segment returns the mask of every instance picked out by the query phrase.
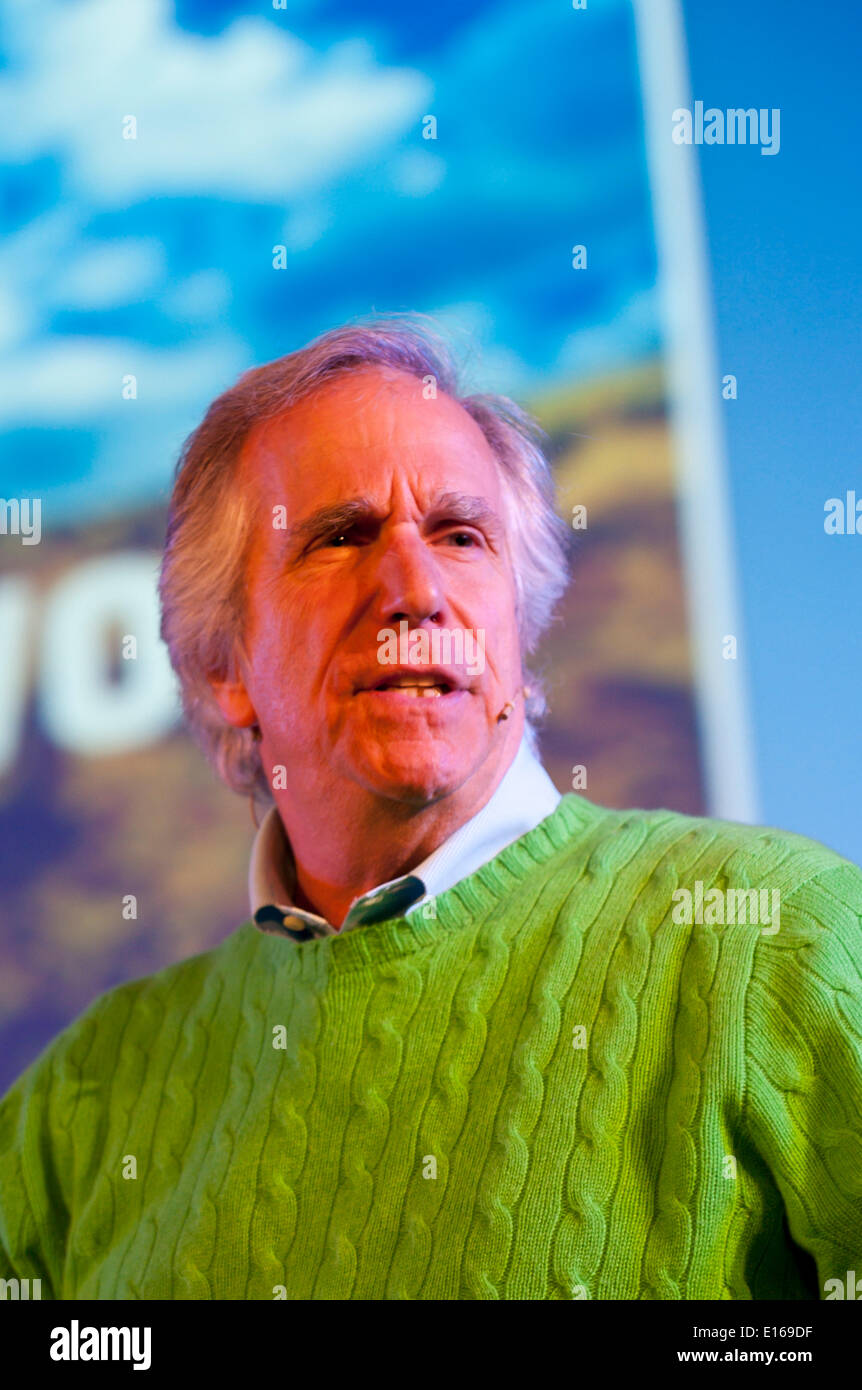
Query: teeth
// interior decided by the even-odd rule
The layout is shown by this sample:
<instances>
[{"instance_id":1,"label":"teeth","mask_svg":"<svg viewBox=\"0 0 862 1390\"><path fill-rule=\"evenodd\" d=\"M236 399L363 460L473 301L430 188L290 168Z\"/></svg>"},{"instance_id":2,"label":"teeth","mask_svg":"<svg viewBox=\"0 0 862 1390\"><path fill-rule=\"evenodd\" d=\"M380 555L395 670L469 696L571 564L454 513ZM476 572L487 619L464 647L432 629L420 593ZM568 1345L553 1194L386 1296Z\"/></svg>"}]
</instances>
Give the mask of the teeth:
<instances>
[{"instance_id":1,"label":"teeth","mask_svg":"<svg viewBox=\"0 0 862 1390\"><path fill-rule=\"evenodd\" d=\"M417 697L432 698L441 696L443 690L438 686L423 686L397 685L388 688L396 689L413 697Z\"/></svg>"}]
</instances>

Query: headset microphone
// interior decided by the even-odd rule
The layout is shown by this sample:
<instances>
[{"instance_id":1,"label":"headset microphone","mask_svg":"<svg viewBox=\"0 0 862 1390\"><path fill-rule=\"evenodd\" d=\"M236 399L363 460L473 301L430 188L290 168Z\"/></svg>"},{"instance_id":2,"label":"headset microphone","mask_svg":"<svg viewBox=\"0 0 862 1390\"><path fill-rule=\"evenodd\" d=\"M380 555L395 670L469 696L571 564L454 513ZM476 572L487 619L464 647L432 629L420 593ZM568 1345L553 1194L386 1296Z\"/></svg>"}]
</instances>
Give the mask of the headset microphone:
<instances>
[{"instance_id":1,"label":"headset microphone","mask_svg":"<svg viewBox=\"0 0 862 1390\"><path fill-rule=\"evenodd\" d=\"M508 719L516 706L514 700L510 700L504 705L497 717L498 723ZM530 687L525 685L520 693L524 695L525 701L531 694Z\"/></svg>"}]
</instances>

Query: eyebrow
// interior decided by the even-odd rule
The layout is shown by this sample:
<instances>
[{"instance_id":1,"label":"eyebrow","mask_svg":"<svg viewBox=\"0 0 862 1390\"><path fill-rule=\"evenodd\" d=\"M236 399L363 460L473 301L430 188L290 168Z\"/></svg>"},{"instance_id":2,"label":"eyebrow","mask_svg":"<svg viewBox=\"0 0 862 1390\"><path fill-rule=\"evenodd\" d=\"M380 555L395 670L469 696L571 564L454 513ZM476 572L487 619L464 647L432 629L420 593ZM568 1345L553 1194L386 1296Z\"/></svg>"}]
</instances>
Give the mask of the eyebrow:
<instances>
[{"instance_id":1,"label":"eyebrow","mask_svg":"<svg viewBox=\"0 0 862 1390\"><path fill-rule=\"evenodd\" d=\"M314 542L336 532L348 529L361 522L370 520L383 521L387 514L367 496L361 496L321 507L285 530L282 543L284 550L300 552ZM450 491L438 493L431 499L425 519L426 524L432 524L445 518L477 525L485 530L492 540L498 540L504 531L496 510L483 498L463 493Z\"/></svg>"},{"instance_id":2,"label":"eyebrow","mask_svg":"<svg viewBox=\"0 0 862 1390\"><path fill-rule=\"evenodd\" d=\"M376 518L382 520L382 516L368 497L359 497L319 508L308 516L287 529L284 538L286 548L301 550L311 543L337 530L346 529L363 519Z\"/></svg>"},{"instance_id":3,"label":"eyebrow","mask_svg":"<svg viewBox=\"0 0 862 1390\"><path fill-rule=\"evenodd\" d=\"M431 501L428 516L430 520L438 520L445 516L465 522L471 522L486 529L495 538L502 534L502 524L496 511L485 498L458 492L450 492L437 493Z\"/></svg>"}]
</instances>

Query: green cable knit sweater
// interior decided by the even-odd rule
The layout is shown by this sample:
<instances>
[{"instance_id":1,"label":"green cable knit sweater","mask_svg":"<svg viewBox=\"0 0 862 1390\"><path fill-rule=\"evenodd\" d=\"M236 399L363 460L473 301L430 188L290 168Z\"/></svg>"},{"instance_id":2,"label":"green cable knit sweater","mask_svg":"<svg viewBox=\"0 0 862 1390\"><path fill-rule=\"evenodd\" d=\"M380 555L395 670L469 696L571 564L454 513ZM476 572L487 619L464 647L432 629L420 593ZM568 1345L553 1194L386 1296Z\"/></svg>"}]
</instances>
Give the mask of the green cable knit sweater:
<instances>
[{"instance_id":1,"label":"green cable knit sweater","mask_svg":"<svg viewBox=\"0 0 862 1390\"><path fill-rule=\"evenodd\" d=\"M217 949L108 992L44 1051L0 1103L0 1276L41 1280L41 1297L116 1299L817 1299L862 1271L862 872L829 850L798 836L666 812L608 811L570 794L543 823L436 900L436 918L416 914L299 945L244 924ZM717 921L725 889L780 892L779 930ZM680 923L680 887L688 887L697 923Z\"/></svg>"}]
</instances>

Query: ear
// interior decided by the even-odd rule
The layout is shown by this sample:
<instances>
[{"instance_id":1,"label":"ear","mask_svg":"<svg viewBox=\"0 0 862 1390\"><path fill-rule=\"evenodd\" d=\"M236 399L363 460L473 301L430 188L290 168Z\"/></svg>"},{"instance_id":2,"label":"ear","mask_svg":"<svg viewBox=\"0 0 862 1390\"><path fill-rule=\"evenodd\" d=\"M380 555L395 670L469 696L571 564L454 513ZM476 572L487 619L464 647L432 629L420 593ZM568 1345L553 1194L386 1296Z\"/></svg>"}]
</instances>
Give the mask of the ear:
<instances>
[{"instance_id":1,"label":"ear","mask_svg":"<svg viewBox=\"0 0 862 1390\"><path fill-rule=\"evenodd\" d=\"M236 727L248 727L258 722L256 713L245 686L242 680L228 681L210 677L209 682L213 695L226 721Z\"/></svg>"}]
</instances>

